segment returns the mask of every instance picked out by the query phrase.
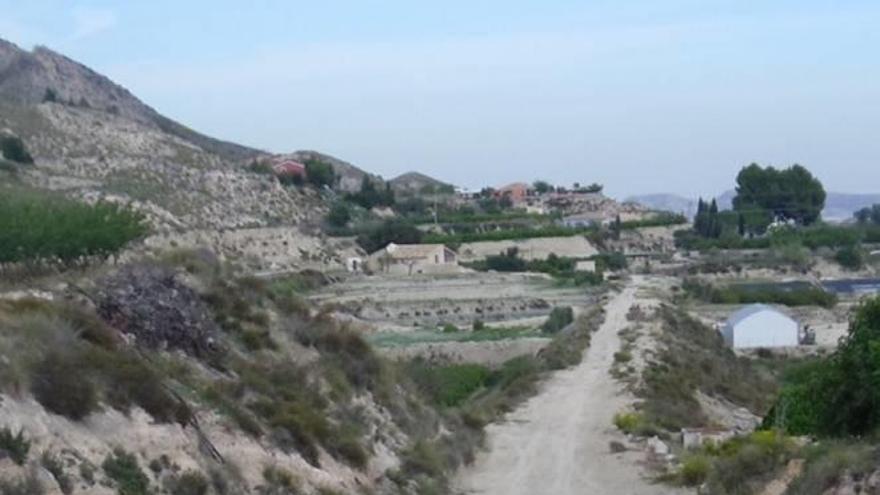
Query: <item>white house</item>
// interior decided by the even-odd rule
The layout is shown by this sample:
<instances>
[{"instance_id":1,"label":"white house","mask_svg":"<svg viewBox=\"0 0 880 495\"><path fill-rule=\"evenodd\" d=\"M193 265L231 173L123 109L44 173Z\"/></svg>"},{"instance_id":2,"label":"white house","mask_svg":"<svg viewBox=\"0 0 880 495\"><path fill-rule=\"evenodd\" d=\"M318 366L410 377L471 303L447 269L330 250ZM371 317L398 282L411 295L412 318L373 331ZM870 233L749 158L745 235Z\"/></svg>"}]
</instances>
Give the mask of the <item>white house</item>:
<instances>
[{"instance_id":1,"label":"white house","mask_svg":"<svg viewBox=\"0 0 880 495\"><path fill-rule=\"evenodd\" d=\"M442 244L426 244L400 245L392 242L382 249L370 255L369 260L370 267L373 271L400 274L429 273L448 273L458 269L457 253L449 248Z\"/></svg>"},{"instance_id":2,"label":"white house","mask_svg":"<svg viewBox=\"0 0 880 495\"><path fill-rule=\"evenodd\" d=\"M726 343L735 349L744 348L762 348L795 346L799 345L799 324L794 319L770 306L762 304L753 304L744 307L732 314L722 328L721 333Z\"/></svg>"}]
</instances>

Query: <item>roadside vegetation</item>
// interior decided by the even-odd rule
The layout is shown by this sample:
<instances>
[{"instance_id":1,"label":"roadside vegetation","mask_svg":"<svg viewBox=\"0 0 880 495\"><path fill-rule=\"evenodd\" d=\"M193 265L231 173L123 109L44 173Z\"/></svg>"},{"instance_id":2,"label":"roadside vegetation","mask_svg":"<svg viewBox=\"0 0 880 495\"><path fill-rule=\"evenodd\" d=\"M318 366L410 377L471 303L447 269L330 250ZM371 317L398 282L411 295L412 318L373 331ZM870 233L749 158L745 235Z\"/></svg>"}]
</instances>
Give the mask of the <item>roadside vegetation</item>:
<instances>
[{"instance_id":1,"label":"roadside vegetation","mask_svg":"<svg viewBox=\"0 0 880 495\"><path fill-rule=\"evenodd\" d=\"M717 332L689 316L681 309L665 305L658 310L663 330L659 337L660 348L656 357L647 365L636 393L641 400L634 412L622 414L614 420L618 427L624 431L642 436L658 435L663 438L678 432L681 428L707 426L709 422L696 397L697 392L720 397L759 414L770 409L777 393L777 363L772 360L764 363L735 355Z\"/></svg>"},{"instance_id":2,"label":"roadside vegetation","mask_svg":"<svg viewBox=\"0 0 880 495\"><path fill-rule=\"evenodd\" d=\"M209 409L221 414L230 427L273 448L299 453L308 463L321 467L327 458L362 471L373 456L372 432L397 427L409 441L400 447L401 469L387 474L393 493L444 493L448 475L473 456L482 439L482 426L529 395L544 372L577 363L602 315L597 308L556 334L540 356L515 359L497 368L449 366L423 362L391 362L378 356L368 342L309 305L302 296L316 280L310 276L264 281L242 275L203 252L177 252L169 256L114 270L87 292L96 307L32 299L0 302L0 390L8 394L29 393L49 411L77 422L111 408L128 415L137 406L159 423L177 423L200 432L198 417ZM116 450L94 466L66 466L62 475L88 483L108 483L125 493L153 493L161 480L168 487L203 486L201 478L235 484L231 473L173 473L132 452ZM0 432L0 451L25 463L31 439L12 430ZM510 331L480 327L465 334L488 339ZM315 359L292 358L297 349L308 349ZM385 419L364 415L364 401ZM125 344L120 332L137 336L135 346ZM195 280L200 292L185 288L181 279ZM173 316L180 326L162 323Z\"/></svg>"},{"instance_id":3,"label":"roadside vegetation","mask_svg":"<svg viewBox=\"0 0 880 495\"><path fill-rule=\"evenodd\" d=\"M874 351L880 341L880 298L875 297L862 302L851 321L849 332L832 355L785 364L777 374L782 384L778 393L774 394L760 430L746 436L740 436L718 444L708 444L698 449L684 453L678 470L667 475L665 480L685 485L705 486L709 493L728 494L754 493L779 475L792 461L802 465L785 493L817 495L847 489L856 494L867 489L868 480L878 476L876 460L879 451L875 439L880 423L880 400L872 381L880 366ZM616 418L619 428L636 429L644 424L643 416L631 414ZM754 406L767 407L767 393L752 393ZM726 391L742 395L735 388Z\"/></svg>"}]
</instances>

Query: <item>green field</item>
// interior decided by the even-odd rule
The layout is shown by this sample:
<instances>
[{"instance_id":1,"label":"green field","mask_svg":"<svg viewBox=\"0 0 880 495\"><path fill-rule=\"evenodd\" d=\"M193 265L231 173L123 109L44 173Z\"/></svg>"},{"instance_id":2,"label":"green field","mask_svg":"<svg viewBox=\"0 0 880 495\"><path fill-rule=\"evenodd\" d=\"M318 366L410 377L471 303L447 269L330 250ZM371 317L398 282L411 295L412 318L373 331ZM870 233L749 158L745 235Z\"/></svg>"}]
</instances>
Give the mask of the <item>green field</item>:
<instances>
[{"instance_id":1,"label":"green field","mask_svg":"<svg viewBox=\"0 0 880 495\"><path fill-rule=\"evenodd\" d=\"M403 332L381 332L368 336L367 340L377 347L403 347L416 344L454 342L476 342L495 341L531 337L542 337L540 329L529 327L510 327L508 328L488 328L474 332L469 329L463 329L457 332L446 333L441 330L425 329Z\"/></svg>"}]
</instances>

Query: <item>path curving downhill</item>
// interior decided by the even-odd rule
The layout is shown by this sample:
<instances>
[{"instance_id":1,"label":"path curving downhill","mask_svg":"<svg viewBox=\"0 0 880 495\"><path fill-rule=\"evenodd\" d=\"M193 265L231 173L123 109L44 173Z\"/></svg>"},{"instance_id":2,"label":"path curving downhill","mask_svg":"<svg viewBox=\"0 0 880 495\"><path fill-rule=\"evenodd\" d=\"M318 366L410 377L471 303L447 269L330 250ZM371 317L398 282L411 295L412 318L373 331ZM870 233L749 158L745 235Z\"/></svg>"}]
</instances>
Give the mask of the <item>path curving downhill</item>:
<instances>
[{"instance_id":1,"label":"path curving downhill","mask_svg":"<svg viewBox=\"0 0 880 495\"><path fill-rule=\"evenodd\" d=\"M541 392L506 417L504 422L487 427L488 451L480 456L473 465L462 471L456 479L456 489L461 493L495 495L654 495L680 493L673 488L651 484L642 478L633 454L622 456L610 453L609 441L614 438L612 421L614 414L626 406L628 397L620 394L620 387L609 374L614 355L620 348L619 331L627 326L626 314L636 299L636 293L642 278L635 278L605 305L606 319L594 335L582 362L575 367L557 372L543 384Z\"/></svg>"}]
</instances>

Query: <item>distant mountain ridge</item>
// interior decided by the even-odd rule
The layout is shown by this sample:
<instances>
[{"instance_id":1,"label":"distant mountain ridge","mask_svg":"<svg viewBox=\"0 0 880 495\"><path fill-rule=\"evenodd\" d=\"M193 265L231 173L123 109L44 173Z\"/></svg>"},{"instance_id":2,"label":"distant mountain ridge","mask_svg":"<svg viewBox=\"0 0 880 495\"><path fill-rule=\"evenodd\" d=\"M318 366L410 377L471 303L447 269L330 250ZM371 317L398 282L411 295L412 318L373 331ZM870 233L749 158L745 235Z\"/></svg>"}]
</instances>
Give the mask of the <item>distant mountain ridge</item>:
<instances>
[{"instance_id":1,"label":"distant mountain ridge","mask_svg":"<svg viewBox=\"0 0 880 495\"><path fill-rule=\"evenodd\" d=\"M155 128L190 142L209 152L215 153L229 159L241 159L258 154L258 150L206 136L162 115L138 99L126 89L91 69L65 56L40 45L30 52L0 38L0 100L26 105L34 105L50 100L66 103L72 106L102 111Z\"/></svg>"},{"instance_id":2,"label":"distant mountain ridge","mask_svg":"<svg viewBox=\"0 0 880 495\"><path fill-rule=\"evenodd\" d=\"M873 204L880 204L880 193L870 194L828 192L825 207L822 213L824 219L832 221L843 221L851 219L855 211ZM697 200L670 193L657 193L631 196L626 200L639 203L649 208L683 214L691 218L696 214ZM732 209L732 201L735 196L735 190L728 190L715 197L720 209Z\"/></svg>"},{"instance_id":3,"label":"distant mountain ridge","mask_svg":"<svg viewBox=\"0 0 880 495\"><path fill-rule=\"evenodd\" d=\"M451 185L419 172L411 171L400 175L389 181L395 192L402 193L417 193L429 186L435 188L447 188Z\"/></svg>"}]
</instances>

